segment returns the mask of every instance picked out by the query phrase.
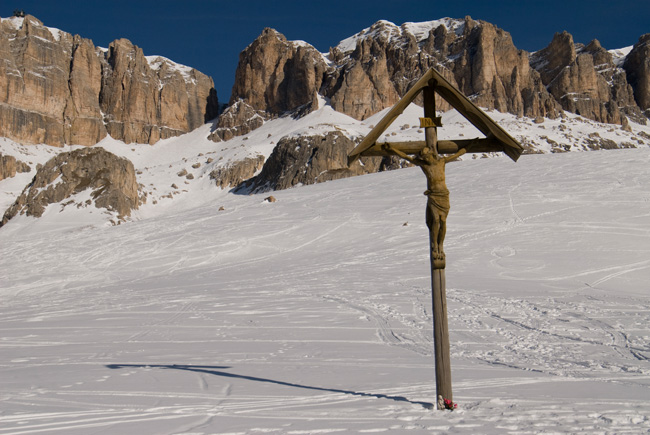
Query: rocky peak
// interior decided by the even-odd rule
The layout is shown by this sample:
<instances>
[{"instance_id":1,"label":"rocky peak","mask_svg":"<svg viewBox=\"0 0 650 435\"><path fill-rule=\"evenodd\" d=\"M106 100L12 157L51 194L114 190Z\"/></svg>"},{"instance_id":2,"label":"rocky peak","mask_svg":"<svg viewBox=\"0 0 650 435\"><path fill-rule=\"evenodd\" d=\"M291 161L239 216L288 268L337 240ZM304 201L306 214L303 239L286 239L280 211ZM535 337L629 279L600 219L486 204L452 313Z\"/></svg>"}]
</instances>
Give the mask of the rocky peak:
<instances>
[{"instance_id":1,"label":"rocky peak","mask_svg":"<svg viewBox=\"0 0 650 435\"><path fill-rule=\"evenodd\" d=\"M638 106L650 108L650 67L643 69L649 56L644 50L650 39L642 37L625 62L609 53L596 39L585 45L577 44L568 32L557 33L547 47L532 54L516 48L509 33L489 23L467 17L461 20L447 18L420 23L406 23L399 26L387 21L380 21L330 48L326 63L317 62L319 67L290 55L292 42L268 28L241 56L238 76L248 78L237 81L232 102L241 99L257 110L272 113L294 109L295 105L276 91L279 82L301 77L306 70L312 72L314 78L303 89L302 96L318 94L327 98L334 109L358 119L364 119L394 104L427 69L434 66L453 84L480 106L529 117L557 117L564 109L597 121L624 124L627 117L644 124L646 120ZM445 110L449 107L439 100L438 109ZM300 103L305 103L308 98L304 96ZM265 51L260 45L270 48Z\"/></svg>"},{"instance_id":2,"label":"rocky peak","mask_svg":"<svg viewBox=\"0 0 650 435\"><path fill-rule=\"evenodd\" d=\"M639 122L645 123L645 119L634 101L632 88L628 84L625 72L618 68L611 53L604 49L598 40L594 40L585 46L574 43L573 38L567 31L555 35L549 46L535 53L531 58L531 66L537 70L548 90L559 103L563 109L600 122L623 124L627 115Z\"/></svg>"},{"instance_id":3,"label":"rocky peak","mask_svg":"<svg viewBox=\"0 0 650 435\"><path fill-rule=\"evenodd\" d=\"M314 101L317 93L327 98L334 109L361 120L395 104L421 75L431 67L435 67L466 94L471 95L479 105L528 116L557 116L561 108L544 87L537 71L530 67L530 61L527 53L515 47L509 34L493 25L467 17L461 21L448 18L420 23L408 23L398 26L387 21L380 21L347 39L330 49L327 61L312 46L294 44L276 31L267 28L241 55L231 102L242 100L256 110L277 114ZM305 48L305 55L299 56L297 46Z\"/></svg>"},{"instance_id":4,"label":"rocky peak","mask_svg":"<svg viewBox=\"0 0 650 435\"><path fill-rule=\"evenodd\" d=\"M100 102L110 136L122 138L125 142L154 143L160 139L178 135L193 130L207 121L209 117L216 114L217 103L212 80L193 69L179 66L161 57L146 58L142 50L124 38L111 43L105 55L105 64Z\"/></svg>"},{"instance_id":5,"label":"rocky peak","mask_svg":"<svg viewBox=\"0 0 650 435\"><path fill-rule=\"evenodd\" d=\"M50 30L34 17L28 15L21 19L3 20L0 30L0 135L27 143L47 143L58 144L63 143L64 135L63 113L67 103L70 64L69 60L72 49L72 36L60 32L57 40Z\"/></svg>"},{"instance_id":6,"label":"rocky peak","mask_svg":"<svg viewBox=\"0 0 650 435\"><path fill-rule=\"evenodd\" d=\"M645 110L650 109L650 33L641 36L628 55L623 64L623 68L626 72L630 83L634 91L635 100L641 109Z\"/></svg>"},{"instance_id":7,"label":"rocky peak","mask_svg":"<svg viewBox=\"0 0 650 435\"><path fill-rule=\"evenodd\" d=\"M18 38L31 37L37 37L52 42L59 41L62 35L65 38L69 38L69 35L59 31L58 29L52 29L45 26L40 20L33 16L28 14L21 18L19 17L14 17L11 22L17 31L16 35Z\"/></svg>"},{"instance_id":8,"label":"rocky peak","mask_svg":"<svg viewBox=\"0 0 650 435\"><path fill-rule=\"evenodd\" d=\"M241 53L231 97L231 104L241 99L256 110L262 110L272 114L280 114L315 101L327 64L321 53L308 43L287 41L286 37L273 29L267 28Z\"/></svg>"},{"instance_id":9,"label":"rocky peak","mask_svg":"<svg viewBox=\"0 0 650 435\"><path fill-rule=\"evenodd\" d=\"M539 72L543 83L547 85L557 76L562 69L574 62L577 56L576 50L572 35L565 31L564 32L555 34L550 44L543 49L531 55L530 65Z\"/></svg>"},{"instance_id":10,"label":"rocky peak","mask_svg":"<svg viewBox=\"0 0 650 435\"><path fill-rule=\"evenodd\" d=\"M603 47L597 39L594 39L587 45L582 48L577 52L580 54L589 54L592 58L594 66L597 72L604 75L609 82L615 73L617 68L611 53Z\"/></svg>"}]
</instances>

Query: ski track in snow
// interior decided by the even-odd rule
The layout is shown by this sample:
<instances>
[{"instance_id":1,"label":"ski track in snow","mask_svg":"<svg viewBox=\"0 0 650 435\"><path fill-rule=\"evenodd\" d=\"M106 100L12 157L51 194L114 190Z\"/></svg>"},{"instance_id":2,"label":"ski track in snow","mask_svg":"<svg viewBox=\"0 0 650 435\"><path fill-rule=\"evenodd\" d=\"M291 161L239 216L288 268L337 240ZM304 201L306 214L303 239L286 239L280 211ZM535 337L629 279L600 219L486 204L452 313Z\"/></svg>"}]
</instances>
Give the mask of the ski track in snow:
<instances>
[{"instance_id":1,"label":"ski track in snow","mask_svg":"<svg viewBox=\"0 0 650 435\"><path fill-rule=\"evenodd\" d=\"M647 192L650 149L523 157L516 165L504 159L466 161L447 166L452 207L447 238L447 288L454 397L461 407L453 413L430 410L435 395L429 265L424 218L423 176L416 168L276 192L277 204L264 203L259 196L220 195L193 208L112 227L78 227L37 233L0 230L0 402L0 434L62 433L188 434L438 433L491 434L556 433L646 433L650 431L650 208Z\"/></svg>"}]
</instances>

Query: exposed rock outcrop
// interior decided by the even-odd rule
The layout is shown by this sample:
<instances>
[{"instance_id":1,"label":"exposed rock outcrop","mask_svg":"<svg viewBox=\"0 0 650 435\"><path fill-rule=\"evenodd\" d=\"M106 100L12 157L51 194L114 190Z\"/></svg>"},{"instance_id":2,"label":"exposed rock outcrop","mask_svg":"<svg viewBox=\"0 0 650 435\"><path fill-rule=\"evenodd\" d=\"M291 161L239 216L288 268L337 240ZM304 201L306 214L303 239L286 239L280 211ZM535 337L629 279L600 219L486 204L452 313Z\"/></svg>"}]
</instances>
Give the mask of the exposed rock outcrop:
<instances>
[{"instance_id":1,"label":"exposed rock outcrop","mask_svg":"<svg viewBox=\"0 0 650 435\"><path fill-rule=\"evenodd\" d=\"M28 15L22 18L3 19L0 25L0 135L26 143L46 143L56 145L64 144L64 127L63 116L68 98L68 86L73 38L67 34L58 34L58 41L50 30L34 17Z\"/></svg>"},{"instance_id":2,"label":"exposed rock outcrop","mask_svg":"<svg viewBox=\"0 0 650 435\"><path fill-rule=\"evenodd\" d=\"M379 157L365 158L356 162L351 167L347 167L347 153L356 146L355 142L340 132L334 130L324 135L289 137L282 138L265 163L260 173L250 180L240 185L240 189L252 192L262 192L287 189L300 184L307 185L369 173L377 172L383 159Z\"/></svg>"},{"instance_id":3,"label":"exposed rock outcrop","mask_svg":"<svg viewBox=\"0 0 650 435\"><path fill-rule=\"evenodd\" d=\"M465 95L471 96L477 105L532 118L539 116L554 118L559 115L560 109L556 102L547 92L537 71L530 67L530 60L528 52L516 48L509 33L489 23L482 21L475 21L467 16L464 21L463 31L446 46L441 44L446 53L459 88Z\"/></svg>"},{"instance_id":4,"label":"exposed rock outcrop","mask_svg":"<svg viewBox=\"0 0 650 435\"><path fill-rule=\"evenodd\" d=\"M38 170L34 178L11 207L5 212L0 226L6 224L10 219L19 214L38 217L42 215L49 204L58 203L90 188L90 198L77 206L85 206L93 204L98 208L104 208L117 213L120 219L130 216L132 210L137 209L140 203L134 165L127 159L118 157L102 148L84 148L60 154L50 160Z\"/></svg>"},{"instance_id":5,"label":"exposed rock outcrop","mask_svg":"<svg viewBox=\"0 0 650 435\"><path fill-rule=\"evenodd\" d=\"M244 135L257 128L261 127L265 120L269 119L269 114L265 111L261 110L257 110L242 100L238 100L227 108L224 111L218 118L215 129L208 138L214 142L226 141L234 137Z\"/></svg>"},{"instance_id":6,"label":"exposed rock outcrop","mask_svg":"<svg viewBox=\"0 0 650 435\"><path fill-rule=\"evenodd\" d=\"M29 165L19 160L12 156L0 154L0 181L4 179L15 177L16 173L21 173L30 172L31 170Z\"/></svg>"},{"instance_id":7,"label":"exposed rock outcrop","mask_svg":"<svg viewBox=\"0 0 650 435\"><path fill-rule=\"evenodd\" d=\"M64 136L63 143L70 144L93 145L105 137L107 133L102 116L102 110L100 106L100 92L102 88L102 70L101 53L93 46L92 41L74 35L71 52L71 56L69 80L69 97L63 114Z\"/></svg>"},{"instance_id":8,"label":"exposed rock outcrop","mask_svg":"<svg viewBox=\"0 0 650 435\"><path fill-rule=\"evenodd\" d=\"M130 142L156 143L157 139L190 131L217 116L217 100L212 79L193 69L181 66L162 58L146 58L138 47L123 39L113 42L107 52L96 48L90 40L48 27L34 17L28 15L23 18L2 19L0 25L0 135L25 144L43 143L58 146L65 144L93 145L110 133L114 138Z\"/></svg>"},{"instance_id":9,"label":"exposed rock outcrop","mask_svg":"<svg viewBox=\"0 0 650 435\"><path fill-rule=\"evenodd\" d=\"M260 155L259 156L246 158L213 170L210 174L210 178L215 180L217 186L223 189L230 187L236 187L246 180L252 178L263 166L265 161L264 156Z\"/></svg>"}]
</instances>

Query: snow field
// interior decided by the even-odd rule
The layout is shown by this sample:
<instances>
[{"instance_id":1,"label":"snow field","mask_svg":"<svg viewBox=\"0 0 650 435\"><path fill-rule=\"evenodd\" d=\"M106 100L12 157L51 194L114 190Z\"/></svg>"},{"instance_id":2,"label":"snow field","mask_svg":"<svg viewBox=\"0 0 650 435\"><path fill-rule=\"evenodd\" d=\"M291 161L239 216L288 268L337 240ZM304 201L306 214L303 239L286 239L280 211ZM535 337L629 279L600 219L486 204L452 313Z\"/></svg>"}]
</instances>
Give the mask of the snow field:
<instances>
[{"instance_id":1,"label":"snow field","mask_svg":"<svg viewBox=\"0 0 650 435\"><path fill-rule=\"evenodd\" d=\"M84 209L66 211L67 226L19 216L0 231L0 434L47 433L201 434L312 433L643 433L650 430L650 293L650 197L648 193L650 149L523 156L516 164L507 159L478 159L448 164L447 173L452 205L447 232L447 287L454 395L460 410L441 413L430 409L435 396L428 257L423 174L415 168L275 192L278 203L265 203L262 195L242 196L208 190L200 181L190 184L184 200L173 207L145 208L138 220L117 226L100 225Z\"/></svg>"}]
</instances>

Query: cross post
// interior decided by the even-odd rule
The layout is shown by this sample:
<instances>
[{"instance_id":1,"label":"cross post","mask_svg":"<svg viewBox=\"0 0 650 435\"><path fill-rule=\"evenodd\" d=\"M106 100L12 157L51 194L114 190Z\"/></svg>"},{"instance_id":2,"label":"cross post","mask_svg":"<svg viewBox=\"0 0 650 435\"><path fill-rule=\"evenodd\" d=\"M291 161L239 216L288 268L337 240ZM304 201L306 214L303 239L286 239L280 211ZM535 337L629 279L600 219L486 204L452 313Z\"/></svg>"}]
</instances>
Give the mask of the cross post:
<instances>
[{"instance_id":1,"label":"cross post","mask_svg":"<svg viewBox=\"0 0 650 435\"><path fill-rule=\"evenodd\" d=\"M433 323L435 367L437 409L444 409L444 398L453 402L449 337L446 296L446 279L445 272L446 262L441 245L439 253L434 252L434 246L438 241L433 239L437 236L431 227L429 227L431 275L432 287L432 301ZM432 78L423 90L424 106L424 118L434 120L436 116L435 93L435 82ZM435 121L432 126L425 127L425 145L438 156L437 127ZM437 254L442 254L442 261L439 257Z\"/></svg>"},{"instance_id":2,"label":"cross post","mask_svg":"<svg viewBox=\"0 0 650 435\"><path fill-rule=\"evenodd\" d=\"M436 384L436 404L438 410L454 408L451 377L450 350L446 296L446 259L443 247L446 230L447 215L450 207L449 192L445 183L445 164L468 152L503 152L516 161L523 152L522 146L451 84L435 69L431 68L374 127L355 149L348 154L348 166L361 157L396 155L420 167L427 178L427 198L426 221L429 232L429 243L432 289L433 328ZM420 125L425 131L425 141L382 143L377 142L381 135L417 96L423 93L424 118L420 118ZM436 113L435 97L436 93L448 102L485 135L483 139L437 141L437 127L441 125Z\"/></svg>"}]
</instances>

